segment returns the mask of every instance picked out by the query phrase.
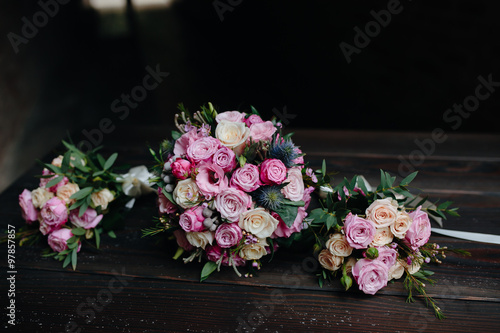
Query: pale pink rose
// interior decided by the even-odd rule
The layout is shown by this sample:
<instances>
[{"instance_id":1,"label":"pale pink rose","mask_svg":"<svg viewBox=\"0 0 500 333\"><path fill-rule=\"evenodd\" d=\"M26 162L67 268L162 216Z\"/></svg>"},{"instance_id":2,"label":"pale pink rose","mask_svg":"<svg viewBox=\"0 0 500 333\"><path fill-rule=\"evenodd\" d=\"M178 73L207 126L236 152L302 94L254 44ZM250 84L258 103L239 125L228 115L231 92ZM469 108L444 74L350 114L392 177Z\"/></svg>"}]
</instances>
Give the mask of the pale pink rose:
<instances>
[{"instance_id":1,"label":"pale pink rose","mask_svg":"<svg viewBox=\"0 0 500 333\"><path fill-rule=\"evenodd\" d=\"M252 114L247 118L245 119L245 123L249 128L254 124L264 123L264 121L260 116L256 114Z\"/></svg>"},{"instance_id":2,"label":"pale pink rose","mask_svg":"<svg viewBox=\"0 0 500 333\"><path fill-rule=\"evenodd\" d=\"M70 229L66 228L62 228L54 231L48 236L48 243L52 250L56 252L61 252L68 249L67 241L74 236ZM79 242L77 252L79 252L81 248L81 242Z\"/></svg>"},{"instance_id":3,"label":"pale pink rose","mask_svg":"<svg viewBox=\"0 0 500 333\"><path fill-rule=\"evenodd\" d=\"M357 262L352 269L352 273L354 278L358 285L360 290L367 294L374 295L377 291L381 289L387 285L389 275L388 274L389 268L382 262L378 260L362 259L357 261Z\"/></svg>"},{"instance_id":4,"label":"pale pink rose","mask_svg":"<svg viewBox=\"0 0 500 333\"><path fill-rule=\"evenodd\" d=\"M375 233L375 227L373 222L359 217L350 213L346 217L344 224L344 232L347 240L350 246L356 249L366 249L373 240Z\"/></svg>"},{"instance_id":5,"label":"pale pink rose","mask_svg":"<svg viewBox=\"0 0 500 333\"><path fill-rule=\"evenodd\" d=\"M103 215L101 214L98 215L95 209L89 207L80 218L79 213L79 209L74 209L70 211L69 218L71 222L75 227L79 227L87 229L95 228L103 218Z\"/></svg>"},{"instance_id":6,"label":"pale pink rose","mask_svg":"<svg viewBox=\"0 0 500 333\"><path fill-rule=\"evenodd\" d=\"M219 123L222 121L237 122L244 122L245 120L245 113L242 113L238 111L224 111L226 112L219 113L216 117L216 122Z\"/></svg>"},{"instance_id":7,"label":"pale pink rose","mask_svg":"<svg viewBox=\"0 0 500 333\"><path fill-rule=\"evenodd\" d=\"M285 166L281 160L275 159L266 159L261 163L260 168L260 178L263 184L270 185L276 184L278 185L282 183L286 179L287 175L287 170ZM302 197L302 195L299 196Z\"/></svg>"},{"instance_id":8,"label":"pale pink rose","mask_svg":"<svg viewBox=\"0 0 500 333\"><path fill-rule=\"evenodd\" d=\"M174 155L179 156L185 156L188 148L192 143L201 138L205 136L203 132L199 131L195 128L194 128L189 131L183 134L180 138L175 141L174 148Z\"/></svg>"},{"instance_id":9,"label":"pale pink rose","mask_svg":"<svg viewBox=\"0 0 500 333\"><path fill-rule=\"evenodd\" d=\"M199 163L203 161L207 161L211 160L214 153L219 149L220 145L220 141L215 138L211 137L204 137L195 141L188 146L186 153L187 157L194 163Z\"/></svg>"},{"instance_id":10,"label":"pale pink rose","mask_svg":"<svg viewBox=\"0 0 500 333\"><path fill-rule=\"evenodd\" d=\"M292 165L296 165L303 169L304 165L304 160L302 152L297 146L295 149L295 152L300 155L300 156L292 161Z\"/></svg>"},{"instance_id":11,"label":"pale pink rose","mask_svg":"<svg viewBox=\"0 0 500 333\"><path fill-rule=\"evenodd\" d=\"M43 235L46 235L58 229L67 222L68 218L68 211L65 202L57 197L53 197L53 198L46 202L44 206L41 211L41 217L40 230Z\"/></svg>"},{"instance_id":12,"label":"pale pink rose","mask_svg":"<svg viewBox=\"0 0 500 333\"><path fill-rule=\"evenodd\" d=\"M199 232L204 229L203 222L205 218L204 218L202 214L203 210L203 206L199 206L188 209L180 215L179 220L179 224L182 229L187 232Z\"/></svg>"},{"instance_id":13,"label":"pale pink rose","mask_svg":"<svg viewBox=\"0 0 500 333\"><path fill-rule=\"evenodd\" d=\"M253 123L250 127L250 138L251 136L253 142L257 142L261 140L267 141L271 139L273 134L275 133L277 129L276 128L271 121L265 121L267 122L257 123Z\"/></svg>"},{"instance_id":14,"label":"pale pink rose","mask_svg":"<svg viewBox=\"0 0 500 333\"><path fill-rule=\"evenodd\" d=\"M172 214L176 212L178 208L164 195L161 188L158 188L158 201L159 213L162 214Z\"/></svg>"},{"instance_id":15,"label":"pale pink rose","mask_svg":"<svg viewBox=\"0 0 500 333\"><path fill-rule=\"evenodd\" d=\"M300 232L303 228L303 220L307 217L307 213L304 207L299 207L297 215L291 227L288 227L277 213L273 212L270 214L279 221L278 225L276 229L271 236L271 238L287 238L291 236L294 232Z\"/></svg>"},{"instance_id":16,"label":"pale pink rose","mask_svg":"<svg viewBox=\"0 0 500 333\"><path fill-rule=\"evenodd\" d=\"M194 246L189 243L186 237L186 234L184 230L178 229L174 231L173 234L175 237L178 245L186 251L192 251L194 248Z\"/></svg>"},{"instance_id":17,"label":"pale pink rose","mask_svg":"<svg viewBox=\"0 0 500 333\"><path fill-rule=\"evenodd\" d=\"M421 247L427 243L430 237L431 233L431 225L427 213L421 211L421 205L417 209L409 214L413 221L410 227L406 233L405 240L411 247L414 251Z\"/></svg>"},{"instance_id":18,"label":"pale pink rose","mask_svg":"<svg viewBox=\"0 0 500 333\"><path fill-rule=\"evenodd\" d=\"M182 180L186 179L190 176L192 169L192 163L187 160L181 159L183 158L179 158L171 164L171 169L172 173L177 179L181 179Z\"/></svg>"},{"instance_id":19,"label":"pale pink rose","mask_svg":"<svg viewBox=\"0 0 500 333\"><path fill-rule=\"evenodd\" d=\"M222 265L227 266L231 265L230 264L229 255L228 256L228 251L226 251L219 246L217 245L208 245L206 248L206 252L207 258L209 261L218 262L222 255ZM232 253L234 254L231 254L232 258L232 261L235 266L244 266L247 262L236 253Z\"/></svg>"},{"instance_id":20,"label":"pale pink rose","mask_svg":"<svg viewBox=\"0 0 500 333\"><path fill-rule=\"evenodd\" d=\"M304 209L307 210L310 204L311 200L311 193L314 192L315 188L311 186L304 189L304 194L302 200L303 202L304 200Z\"/></svg>"},{"instance_id":21,"label":"pale pink rose","mask_svg":"<svg viewBox=\"0 0 500 333\"><path fill-rule=\"evenodd\" d=\"M212 160L213 164L217 165L222 168L225 172L229 172L233 171L237 164L236 156L234 152L230 149L224 146L223 146L217 150L214 154L212 158Z\"/></svg>"},{"instance_id":22,"label":"pale pink rose","mask_svg":"<svg viewBox=\"0 0 500 333\"><path fill-rule=\"evenodd\" d=\"M373 239L371 245L375 247L380 247L388 244L392 242L394 237L389 227L384 227L382 228L376 228L376 231Z\"/></svg>"},{"instance_id":23,"label":"pale pink rose","mask_svg":"<svg viewBox=\"0 0 500 333\"><path fill-rule=\"evenodd\" d=\"M238 244L242 237L242 231L238 224L234 223L224 223L218 227L215 233L215 239L218 245L222 248L229 248L234 246Z\"/></svg>"},{"instance_id":24,"label":"pale pink rose","mask_svg":"<svg viewBox=\"0 0 500 333\"><path fill-rule=\"evenodd\" d=\"M220 167L216 165L207 163L201 165L198 169L198 173L196 177L196 183L201 193L209 200L227 188L229 183L228 179L225 174L224 170Z\"/></svg>"},{"instance_id":25,"label":"pale pink rose","mask_svg":"<svg viewBox=\"0 0 500 333\"><path fill-rule=\"evenodd\" d=\"M38 219L38 213L34 205L33 205L31 193L28 189L24 189L22 193L19 196L19 204L21 208L22 217L26 220L27 224L30 224Z\"/></svg>"},{"instance_id":26,"label":"pale pink rose","mask_svg":"<svg viewBox=\"0 0 500 333\"><path fill-rule=\"evenodd\" d=\"M259 174L259 168L255 165L248 163L246 163L243 167L236 169L232 175L230 183L232 187L238 188L246 192L251 192L256 190L261 185Z\"/></svg>"},{"instance_id":27,"label":"pale pink rose","mask_svg":"<svg viewBox=\"0 0 500 333\"><path fill-rule=\"evenodd\" d=\"M228 220L231 222L238 222L241 214L250 208L252 204L252 199L249 195L242 191L235 188L227 188L217 195L215 200L215 204L217 209L220 213L223 218Z\"/></svg>"},{"instance_id":28,"label":"pale pink rose","mask_svg":"<svg viewBox=\"0 0 500 333\"><path fill-rule=\"evenodd\" d=\"M58 176L56 175L52 172L47 169L43 169L42 174L42 175L46 176L47 175L54 175L53 177L47 178L41 178L40 181L39 186L45 188L46 188L46 186L50 181ZM65 185L69 182L68 178L64 176L62 180L57 184L49 188L46 189L49 191L55 193L57 193L58 188Z\"/></svg>"},{"instance_id":29,"label":"pale pink rose","mask_svg":"<svg viewBox=\"0 0 500 333\"><path fill-rule=\"evenodd\" d=\"M237 155L241 155L243 152L247 141L250 134L250 129L242 122L237 122L221 121L217 126L215 130L215 136L221 143L223 145L233 150Z\"/></svg>"},{"instance_id":30,"label":"pale pink rose","mask_svg":"<svg viewBox=\"0 0 500 333\"><path fill-rule=\"evenodd\" d=\"M377 261L378 260L382 262L389 268L391 268L396 262L398 256L398 252L394 249L390 247L386 246L381 246L383 247L377 247L378 253Z\"/></svg>"},{"instance_id":31,"label":"pale pink rose","mask_svg":"<svg viewBox=\"0 0 500 333\"><path fill-rule=\"evenodd\" d=\"M391 227L396 220L397 214L398 213L397 206L397 201L390 198L386 198L375 200L366 210L366 214L367 218L374 222L377 229L378 228Z\"/></svg>"},{"instance_id":32,"label":"pale pink rose","mask_svg":"<svg viewBox=\"0 0 500 333\"><path fill-rule=\"evenodd\" d=\"M286 198L292 201L299 201L303 199L304 195L304 184L301 169L297 167L289 168L287 179L286 177L285 183L290 183L284 187L281 191Z\"/></svg>"}]
</instances>

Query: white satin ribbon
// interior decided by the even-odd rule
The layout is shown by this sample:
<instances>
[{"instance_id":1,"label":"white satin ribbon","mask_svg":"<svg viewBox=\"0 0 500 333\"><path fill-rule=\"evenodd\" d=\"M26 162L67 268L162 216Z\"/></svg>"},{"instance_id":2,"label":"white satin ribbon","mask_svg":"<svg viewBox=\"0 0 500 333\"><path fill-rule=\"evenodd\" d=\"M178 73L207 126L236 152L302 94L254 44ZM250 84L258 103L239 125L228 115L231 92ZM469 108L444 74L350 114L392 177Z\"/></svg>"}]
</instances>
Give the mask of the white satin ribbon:
<instances>
[{"instance_id":1,"label":"white satin ribbon","mask_svg":"<svg viewBox=\"0 0 500 333\"><path fill-rule=\"evenodd\" d=\"M487 243L496 244L500 244L500 236L498 235L469 232L460 231L434 228L431 228L431 232L451 237L473 241Z\"/></svg>"}]
</instances>

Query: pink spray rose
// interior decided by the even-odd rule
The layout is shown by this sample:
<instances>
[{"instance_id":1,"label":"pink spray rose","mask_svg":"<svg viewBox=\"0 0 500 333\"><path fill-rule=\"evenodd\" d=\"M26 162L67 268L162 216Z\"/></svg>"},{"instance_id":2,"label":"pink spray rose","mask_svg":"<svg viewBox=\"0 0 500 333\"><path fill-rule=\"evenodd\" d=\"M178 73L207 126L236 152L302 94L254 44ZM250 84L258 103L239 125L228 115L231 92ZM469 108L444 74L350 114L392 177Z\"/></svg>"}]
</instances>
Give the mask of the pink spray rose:
<instances>
[{"instance_id":1,"label":"pink spray rose","mask_svg":"<svg viewBox=\"0 0 500 333\"><path fill-rule=\"evenodd\" d=\"M45 188L48 183L53 179L57 177L55 174L47 169L43 169L42 174L42 175L46 176L47 175L54 175L53 177L47 178L41 178L40 181L39 186ZM59 188L60 187L65 185L69 182L68 178L64 176L62 180L57 184L49 188L46 189L51 192L56 193Z\"/></svg>"},{"instance_id":2,"label":"pink spray rose","mask_svg":"<svg viewBox=\"0 0 500 333\"><path fill-rule=\"evenodd\" d=\"M178 229L173 232L173 233L176 239L178 245L186 251L190 251L194 250L194 246L190 244L186 237L186 235L185 231Z\"/></svg>"},{"instance_id":3,"label":"pink spray rose","mask_svg":"<svg viewBox=\"0 0 500 333\"><path fill-rule=\"evenodd\" d=\"M220 141L218 139L211 137L204 137L195 141L188 146L186 153L187 156L192 162L197 163L210 160L215 152L219 149L220 145Z\"/></svg>"},{"instance_id":4,"label":"pink spray rose","mask_svg":"<svg viewBox=\"0 0 500 333\"><path fill-rule=\"evenodd\" d=\"M224 251L220 246L216 245L207 245L206 250L207 259L214 262L218 262L222 255L223 259L222 260L222 265L227 266L229 266L229 257L227 251ZM232 255L232 260L234 265L237 266L244 266L247 262L236 253L235 253L233 254Z\"/></svg>"},{"instance_id":5,"label":"pink spray rose","mask_svg":"<svg viewBox=\"0 0 500 333\"><path fill-rule=\"evenodd\" d=\"M178 209L176 205L171 202L162 192L162 188L158 188L158 201L159 213L162 214L170 214L175 213Z\"/></svg>"},{"instance_id":6,"label":"pink spray rose","mask_svg":"<svg viewBox=\"0 0 500 333\"><path fill-rule=\"evenodd\" d=\"M32 201L31 193L28 189L24 189L22 193L19 196L19 204L21 208L22 217L25 219L28 224L32 224L30 223L38 219L38 214L36 209Z\"/></svg>"},{"instance_id":7,"label":"pink spray rose","mask_svg":"<svg viewBox=\"0 0 500 333\"><path fill-rule=\"evenodd\" d=\"M233 188L227 188L217 195L215 200L215 204L217 209L220 213L223 218L228 220L231 222L238 222L240 218L240 214L244 212L250 208L252 203L252 198L246 193L240 190Z\"/></svg>"},{"instance_id":8,"label":"pink spray rose","mask_svg":"<svg viewBox=\"0 0 500 333\"><path fill-rule=\"evenodd\" d=\"M61 252L68 249L67 241L74 236L70 229L64 228L63 228L52 232L48 237L48 243L52 250L56 252ZM81 248L81 242L79 242L77 252L79 252Z\"/></svg>"},{"instance_id":9,"label":"pink spray rose","mask_svg":"<svg viewBox=\"0 0 500 333\"><path fill-rule=\"evenodd\" d=\"M218 245L222 248L229 248L234 246L238 244L242 237L242 231L240 227L239 227L237 223L224 223L218 227L215 233L215 238Z\"/></svg>"},{"instance_id":10,"label":"pink spray rose","mask_svg":"<svg viewBox=\"0 0 500 333\"><path fill-rule=\"evenodd\" d=\"M79 209L74 209L70 211L69 219L75 227L79 227L87 229L95 228L102 219L104 215L100 214L98 215L95 209L89 207L80 218L79 213Z\"/></svg>"},{"instance_id":11,"label":"pink spray rose","mask_svg":"<svg viewBox=\"0 0 500 333\"><path fill-rule=\"evenodd\" d=\"M388 273L389 269L382 261L376 260L365 259L361 259L356 262L352 269L352 274L358 285L360 290L367 294L373 295L379 290L386 286L388 281Z\"/></svg>"},{"instance_id":12,"label":"pink spray rose","mask_svg":"<svg viewBox=\"0 0 500 333\"><path fill-rule=\"evenodd\" d=\"M256 142L262 140L266 141L271 139L272 135L276 132L276 128L271 121L267 121L265 122L259 123L255 123L250 126L250 137L252 138L253 142Z\"/></svg>"},{"instance_id":13,"label":"pink spray rose","mask_svg":"<svg viewBox=\"0 0 500 333\"><path fill-rule=\"evenodd\" d=\"M347 241L351 247L358 249L366 249L371 242L372 242L375 235L375 226L373 222L359 217L350 213L349 213L346 218L344 225L344 231Z\"/></svg>"},{"instance_id":14,"label":"pink spray rose","mask_svg":"<svg viewBox=\"0 0 500 333\"><path fill-rule=\"evenodd\" d=\"M237 164L236 157L235 153L232 150L225 146L223 146L217 150L214 154L212 158L212 160L213 164L217 165L222 168L225 172L230 172L235 168Z\"/></svg>"},{"instance_id":15,"label":"pink spray rose","mask_svg":"<svg viewBox=\"0 0 500 333\"><path fill-rule=\"evenodd\" d=\"M391 268L396 262L398 256L398 252L394 249L390 247L386 246L381 246L383 247L377 247L378 253L377 261L378 260L382 262L389 268Z\"/></svg>"},{"instance_id":16,"label":"pink spray rose","mask_svg":"<svg viewBox=\"0 0 500 333\"><path fill-rule=\"evenodd\" d=\"M177 158L171 165L171 169L172 173L177 179L181 179L182 180L186 179L190 176L192 169L192 163L187 160L181 158Z\"/></svg>"},{"instance_id":17,"label":"pink spray rose","mask_svg":"<svg viewBox=\"0 0 500 333\"><path fill-rule=\"evenodd\" d=\"M232 187L238 188L246 192L251 192L256 190L261 184L259 176L259 168L255 165L248 163L247 162L244 166L235 170L231 178L231 182L230 183Z\"/></svg>"},{"instance_id":18,"label":"pink spray rose","mask_svg":"<svg viewBox=\"0 0 500 333\"><path fill-rule=\"evenodd\" d=\"M57 197L54 197L47 201L41 211L41 215L40 230L43 235L46 235L58 229L67 222L68 218L68 211L66 205L64 201Z\"/></svg>"},{"instance_id":19,"label":"pink spray rose","mask_svg":"<svg viewBox=\"0 0 500 333\"><path fill-rule=\"evenodd\" d=\"M246 125L250 128L253 124L264 123L264 121L260 116L256 114L252 114L247 118L245 120Z\"/></svg>"},{"instance_id":20,"label":"pink spray rose","mask_svg":"<svg viewBox=\"0 0 500 333\"><path fill-rule=\"evenodd\" d=\"M426 212L421 211L421 205L416 210L409 214L413 221L410 227L405 236L405 241L410 245L413 250L416 250L427 243L430 237L431 233L431 225L428 216Z\"/></svg>"},{"instance_id":21,"label":"pink spray rose","mask_svg":"<svg viewBox=\"0 0 500 333\"><path fill-rule=\"evenodd\" d=\"M175 141L174 150L174 155L179 156L185 156L188 148L192 143L201 138L205 136L206 136L203 131L199 131L195 128L194 128L189 131L183 134L180 138Z\"/></svg>"},{"instance_id":22,"label":"pink spray rose","mask_svg":"<svg viewBox=\"0 0 500 333\"><path fill-rule=\"evenodd\" d=\"M261 163L260 168L260 178L263 183L267 185L280 184L286 179L287 175L287 171L286 167L281 160L275 159L266 159Z\"/></svg>"},{"instance_id":23,"label":"pink spray rose","mask_svg":"<svg viewBox=\"0 0 500 333\"><path fill-rule=\"evenodd\" d=\"M196 177L196 183L201 193L203 193L207 199L211 199L222 191L226 189L228 186L229 181L225 174L224 170L220 167L216 165L207 163L201 165L198 169L198 173Z\"/></svg>"},{"instance_id":24,"label":"pink spray rose","mask_svg":"<svg viewBox=\"0 0 500 333\"><path fill-rule=\"evenodd\" d=\"M202 206L198 206L189 209L180 215L179 220L179 224L182 229L187 232L199 232L204 229L203 222L205 218L204 218L202 214L203 208Z\"/></svg>"},{"instance_id":25,"label":"pink spray rose","mask_svg":"<svg viewBox=\"0 0 500 333\"><path fill-rule=\"evenodd\" d=\"M216 117L216 122L219 123L222 121L237 122L244 122L245 120L245 114L238 111L227 111L225 112L219 113Z\"/></svg>"}]
</instances>

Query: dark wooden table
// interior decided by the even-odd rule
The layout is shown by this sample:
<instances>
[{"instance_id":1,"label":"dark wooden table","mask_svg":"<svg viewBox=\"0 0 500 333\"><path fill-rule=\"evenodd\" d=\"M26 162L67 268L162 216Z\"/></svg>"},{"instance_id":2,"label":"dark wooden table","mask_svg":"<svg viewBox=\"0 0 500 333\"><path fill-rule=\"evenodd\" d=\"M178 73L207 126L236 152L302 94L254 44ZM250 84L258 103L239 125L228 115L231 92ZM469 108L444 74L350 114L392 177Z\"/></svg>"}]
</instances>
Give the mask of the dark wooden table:
<instances>
[{"instance_id":1,"label":"dark wooden table","mask_svg":"<svg viewBox=\"0 0 500 333\"><path fill-rule=\"evenodd\" d=\"M81 251L77 271L62 268L60 262L40 256L41 247L16 247L16 327L8 326L5 311L8 286L6 282L6 245L2 244L1 281L2 329L23 332L163 332L167 331L214 332L238 331L281 332L299 331L420 332L497 332L500 324L500 246L433 235L430 240L446 246L470 250L472 257L449 255L441 265L432 267L438 283L427 288L448 318L438 321L421 299L408 305L402 281L391 283L374 297L355 291L344 292L339 283L329 284L320 289L311 268L313 261L307 251L278 252L272 262L265 262L257 278L238 278L229 267L202 283L198 282L201 264L186 264L171 259L174 249L159 238L141 238L141 229L149 225L156 214L154 196L140 198L127 218L125 228L117 232L117 239L103 237L102 253ZM425 152L417 146L414 140L432 139L431 133L404 133L298 130L293 139L307 154L306 159L315 167L319 167L323 159L327 160L329 171L339 171L338 178L362 173L373 184L377 184L380 168L397 175L401 156L408 160L411 154L424 156L421 164L415 168L421 171L413 184L435 199L452 200L460 209L461 217L446 220L444 228L500 235L500 135L447 133L447 141L434 144L433 152ZM120 127L119 132L107 135L104 142L107 152L119 151L119 162L134 165L151 163L146 147L146 143L156 144L169 132L165 129L157 128L125 129ZM3 229L9 224L20 227L23 223L18 206L18 196L23 188L34 189L37 183L33 175L40 173L39 167L35 166L0 195L0 219Z\"/></svg>"}]
</instances>

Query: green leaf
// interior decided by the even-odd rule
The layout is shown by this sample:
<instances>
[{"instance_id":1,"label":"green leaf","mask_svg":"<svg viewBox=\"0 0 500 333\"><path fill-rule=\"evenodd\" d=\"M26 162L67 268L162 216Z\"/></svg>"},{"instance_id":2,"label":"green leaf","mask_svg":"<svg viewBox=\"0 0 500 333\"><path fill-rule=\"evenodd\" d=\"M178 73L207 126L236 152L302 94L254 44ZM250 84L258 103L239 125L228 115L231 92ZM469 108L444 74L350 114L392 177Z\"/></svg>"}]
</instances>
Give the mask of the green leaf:
<instances>
[{"instance_id":1,"label":"green leaf","mask_svg":"<svg viewBox=\"0 0 500 333\"><path fill-rule=\"evenodd\" d=\"M71 261L73 270L76 270L77 262L77 248L74 248L71 255Z\"/></svg>"},{"instance_id":2,"label":"green leaf","mask_svg":"<svg viewBox=\"0 0 500 333\"><path fill-rule=\"evenodd\" d=\"M79 200L82 199L92 193L93 189L93 187L86 187L73 194L70 198L71 199Z\"/></svg>"},{"instance_id":3,"label":"green leaf","mask_svg":"<svg viewBox=\"0 0 500 333\"><path fill-rule=\"evenodd\" d=\"M86 231L84 228L78 227L80 228L74 228L70 231L76 236L80 236L85 235Z\"/></svg>"},{"instance_id":4,"label":"green leaf","mask_svg":"<svg viewBox=\"0 0 500 333\"><path fill-rule=\"evenodd\" d=\"M49 188L57 184L61 181L62 181L64 177L63 176L59 176L55 178L50 181L46 184L46 188Z\"/></svg>"},{"instance_id":5,"label":"green leaf","mask_svg":"<svg viewBox=\"0 0 500 333\"><path fill-rule=\"evenodd\" d=\"M164 187L162 190L162 192L169 201L174 204L177 205L171 193L167 192Z\"/></svg>"},{"instance_id":6,"label":"green leaf","mask_svg":"<svg viewBox=\"0 0 500 333\"><path fill-rule=\"evenodd\" d=\"M387 180L385 174L385 173L381 168L380 170L380 185L382 189L384 189L388 187L387 184Z\"/></svg>"},{"instance_id":7,"label":"green leaf","mask_svg":"<svg viewBox=\"0 0 500 333\"><path fill-rule=\"evenodd\" d=\"M97 159L101 167L101 168L105 169L105 166L104 168L106 161L102 155L101 154L97 154Z\"/></svg>"},{"instance_id":8,"label":"green leaf","mask_svg":"<svg viewBox=\"0 0 500 333\"><path fill-rule=\"evenodd\" d=\"M92 176L93 177L97 177L105 173L107 171L103 170L99 170L101 171L94 172Z\"/></svg>"},{"instance_id":9,"label":"green leaf","mask_svg":"<svg viewBox=\"0 0 500 333\"><path fill-rule=\"evenodd\" d=\"M66 173L68 171L70 163L71 155L71 151L67 151L64 155L63 158L61 165L61 169L62 173Z\"/></svg>"},{"instance_id":10,"label":"green leaf","mask_svg":"<svg viewBox=\"0 0 500 333\"><path fill-rule=\"evenodd\" d=\"M406 177L400 182L400 186L405 186L409 185L411 181L415 178L418 173L418 171L416 171L410 174Z\"/></svg>"},{"instance_id":11,"label":"green leaf","mask_svg":"<svg viewBox=\"0 0 500 333\"><path fill-rule=\"evenodd\" d=\"M79 215L77 216L82 217L85 212L87 209L89 205L88 201L89 201L88 199L87 200L86 199L80 207L79 210ZM91 196L87 197L88 198L90 198L90 197Z\"/></svg>"},{"instance_id":12,"label":"green leaf","mask_svg":"<svg viewBox=\"0 0 500 333\"><path fill-rule=\"evenodd\" d=\"M108 159L105 164L103 168L107 170L110 169L115 162L118 156L118 153L113 153Z\"/></svg>"},{"instance_id":13,"label":"green leaf","mask_svg":"<svg viewBox=\"0 0 500 333\"><path fill-rule=\"evenodd\" d=\"M202 270L201 275L200 282L202 282L208 278L210 274L211 274L217 269L217 265L215 262L209 261L207 261Z\"/></svg>"},{"instance_id":14,"label":"green leaf","mask_svg":"<svg viewBox=\"0 0 500 333\"><path fill-rule=\"evenodd\" d=\"M323 160L322 165L322 167L321 172L323 177L327 176L326 175L326 160Z\"/></svg>"},{"instance_id":15,"label":"green leaf","mask_svg":"<svg viewBox=\"0 0 500 333\"><path fill-rule=\"evenodd\" d=\"M335 215L329 214L326 220L326 224L327 230L328 230L337 225L337 219Z\"/></svg>"},{"instance_id":16,"label":"green leaf","mask_svg":"<svg viewBox=\"0 0 500 333\"><path fill-rule=\"evenodd\" d=\"M172 138L175 140L179 139L182 135L183 134L177 131L172 131L171 134Z\"/></svg>"},{"instance_id":17,"label":"green leaf","mask_svg":"<svg viewBox=\"0 0 500 333\"><path fill-rule=\"evenodd\" d=\"M84 202L83 200L79 200L77 201L69 207L69 210L72 210L77 208L81 206Z\"/></svg>"},{"instance_id":18,"label":"green leaf","mask_svg":"<svg viewBox=\"0 0 500 333\"><path fill-rule=\"evenodd\" d=\"M63 268L66 268L68 266L71 261L71 256L68 254L64 260L63 264Z\"/></svg>"},{"instance_id":19,"label":"green leaf","mask_svg":"<svg viewBox=\"0 0 500 333\"><path fill-rule=\"evenodd\" d=\"M100 245L100 235L101 229L99 228L95 228L94 231L95 238L96 244L96 248L99 249Z\"/></svg>"},{"instance_id":20,"label":"green leaf","mask_svg":"<svg viewBox=\"0 0 500 333\"><path fill-rule=\"evenodd\" d=\"M58 167L51 164L44 164L46 168L53 172L53 173L60 174L62 173L62 170Z\"/></svg>"},{"instance_id":21,"label":"green leaf","mask_svg":"<svg viewBox=\"0 0 500 333\"><path fill-rule=\"evenodd\" d=\"M109 237L112 237L110 238L116 239L117 237L113 230L109 230L107 233Z\"/></svg>"},{"instance_id":22,"label":"green leaf","mask_svg":"<svg viewBox=\"0 0 500 333\"><path fill-rule=\"evenodd\" d=\"M305 202L301 200L299 201L293 201L288 199L284 199L284 204L287 205L292 206L303 207L305 203L303 203Z\"/></svg>"},{"instance_id":23,"label":"green leaf","mask_svg":"<svg viewBox=\"0 0 500 333\"><path fill-rule=\"evenodd\" d=\"M298 208L297 206L283 205L282 206L274 211L280 216L283 221L289 228L292 227L298 212Z\"/></svg>"}]
</instances>

